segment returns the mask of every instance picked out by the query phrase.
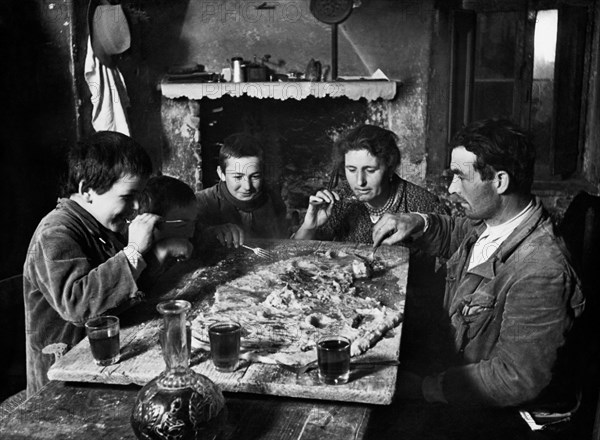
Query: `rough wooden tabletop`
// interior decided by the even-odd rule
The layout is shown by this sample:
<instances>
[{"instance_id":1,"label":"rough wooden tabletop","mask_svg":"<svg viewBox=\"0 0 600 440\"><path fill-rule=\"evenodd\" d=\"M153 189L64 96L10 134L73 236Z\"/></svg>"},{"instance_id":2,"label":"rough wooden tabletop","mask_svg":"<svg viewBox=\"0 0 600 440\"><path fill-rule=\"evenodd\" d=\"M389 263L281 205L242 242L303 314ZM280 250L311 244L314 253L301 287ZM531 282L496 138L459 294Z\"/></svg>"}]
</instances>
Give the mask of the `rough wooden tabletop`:
<instances>
[{"instance_id":1,"label":"rough wooden tabletop","mask_svg":"<svg viewBox=\"0 0 600 440\"><path fill-rule=\"evenodd\" d=\"M390 363L398 360L401 335L401 325L392 331L373 348L357 359L361 364L352 365L349 383L340 387L323 386L318 379L316 370L298 377L273 365L258 363L246 363L233 373L218 373L206 358L198 359L195 352L191 365L195 371L208 377L220 386L223 391L265 394L289 397L386 405L390 404L394 396L398 366ZM118 364L107 367L98 367L92 360L88 339L84 339L51 367L48 376L51 380L127 385L132 384L143 385L163 371L164 364L158 342L158 334L161 323L156 310L146 316L137 308L130 310L140 322L128 326L127 316L121 315L121 360ZM235 278L264 263L250 251L237 249L211 263L204 265L191 261L181 266L180 274L174 273L173 280L163 279L164 284L155 286L158 298L173 297L190 299L193 303L191 316L202 301L207 301L213 294L216 286ZM383 246L379 251L379 257L386 267L385 272L361 286L369 295L383 302L387 301L391 304L403 302L408 270L408 252L404 248ZM260 243L280 260L299 255L309 258L317 251L345 251L350 254L357 252L367 256L372 249L367 245L301 240L280 240Z\"/></svg>"},{"instance_id":2,"label":"rough wooden tabletop","mask_svg":"<svg viewBox=\"0 0 600 440\"><path fill-rule=\"evenodd\" d=\"M57 440L136 439L129 421L131 412L139 387L89 384L75 384L52 381L39 392L16 409L11 416L0 422L0 438L7 440L25 439L30 440L50 439ZM370 406L355 404L344 404L287 398L278 398L226 393L227 422L223 429L221 439L226 440L243 439L272 440L363 439L371 411Z\"/></svg>"}]
</instances>

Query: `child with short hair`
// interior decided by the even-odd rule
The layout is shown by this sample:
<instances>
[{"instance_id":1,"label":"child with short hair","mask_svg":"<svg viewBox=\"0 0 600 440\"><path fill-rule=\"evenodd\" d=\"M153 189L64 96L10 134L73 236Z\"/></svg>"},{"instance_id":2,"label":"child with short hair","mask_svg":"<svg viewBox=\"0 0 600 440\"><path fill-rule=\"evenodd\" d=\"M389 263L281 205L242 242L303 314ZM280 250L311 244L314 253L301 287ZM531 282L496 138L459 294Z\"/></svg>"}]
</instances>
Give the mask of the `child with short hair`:
<instances>
[{"instance_id":1,"label":"child with short hair","mask_svg":"<svg viewBox=\"0 0 600 440\"><path fill-rule=\"evenodd\" d=\"M154 254L158 260L164 262L167 254L172 256L179 261L190 257L193 249L191 240L194 235L199 210L197 200L192 188L182 181L171 176L159 175L150 178L140 199L140 213L152 213L161 217L154 232L155 243L154 248Z\"/></svg>"},{"instance_id":2,"label":"child with short hair","mask_svg":"<svg viewBox=\"0 0 600 440\"><path fill-rule=\"evenodd\" d=\"M48 381L46 374L54 358L41 352L48 344L65 343L69 349L85 337L84 323L87 319L108 313L115 314L141 301L142 295L136 282L146 266L144 258L154 243L153 231L161 217L148 213L132 218L138 210L138 198L152 171L151 159L139 144L129 137L118 132L96 132L86 140L74 146L69 153L69 173L64 192L64 197L59 199L56 208L42 219L32 237L23 270L23 286L25 303L27 366L27 392L30 397Z\"/></svg>"},{"instance_id":3,"label":"child with short hair","mask_svg":"<svg viewBox=\"0 0 600 440\"><path fill-rule=\"evenodd\" d=\"M264 165L262 145L258 139L248 133L237 133L226 137L220 152L217 170L220 180L218 184L202 191L198 194L200 212L200 223L209 227L204 230L207 236L214 236L221 244L236 247L243 243L245 237L254 238L283 238L287 236L286 207L279 193L267 187L264 177Z\"/></svg>"}]
</instances>

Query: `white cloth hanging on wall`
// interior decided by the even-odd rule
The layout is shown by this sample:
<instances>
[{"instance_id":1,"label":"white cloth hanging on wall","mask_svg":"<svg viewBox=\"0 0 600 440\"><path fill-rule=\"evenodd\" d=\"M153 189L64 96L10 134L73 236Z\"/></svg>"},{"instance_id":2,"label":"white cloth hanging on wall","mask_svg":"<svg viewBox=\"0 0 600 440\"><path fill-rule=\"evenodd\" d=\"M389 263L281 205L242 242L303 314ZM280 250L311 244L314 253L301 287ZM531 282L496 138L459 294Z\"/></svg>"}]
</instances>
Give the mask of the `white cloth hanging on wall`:
<instances>
[{"instance_id":1,"label":"white cloth hanging on wall","mask_svg":"<svg viewBox=\"0 0 600 440\"><path fill-rule=\"evenodd\" d=\"M91 94L92 110L92 122L93 128L97 131L101 131L106 130L119 132L126 135L130 135L129 125L126 113L126 108L129 107L129 99L125 83L123 77L118 68L110 68L101 63L94 54L91 43L91 39L88 37L87 50L84 69L84 75Z\"/></svg>"}]
</instances>

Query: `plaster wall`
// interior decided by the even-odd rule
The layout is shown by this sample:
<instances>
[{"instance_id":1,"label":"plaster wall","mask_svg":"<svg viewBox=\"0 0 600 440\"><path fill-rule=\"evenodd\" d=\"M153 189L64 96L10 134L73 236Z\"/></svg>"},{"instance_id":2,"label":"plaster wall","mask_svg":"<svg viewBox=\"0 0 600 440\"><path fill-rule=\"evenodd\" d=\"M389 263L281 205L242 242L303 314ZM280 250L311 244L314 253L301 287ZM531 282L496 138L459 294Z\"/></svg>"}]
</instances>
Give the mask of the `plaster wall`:
<instances>
[{"instance_id":1,"label":"plaster wall","mask_svg":"<svg viewBox=\"0 0 600 440\"><path fill-rule=\"evenodd\" d=\"M169 166L172 148L169 144L175 130L180 133L186 123L182 118L179 127L161 127L160 100L156 85L169 66L194 63L203 64L208 72L218 72L229 65L229 58L240 55L247 60L259 59L266 54L271 55L269 67L280 73L295 71L303 72L310 58L318 59L325 65L331 65L331 27L320 22L309 13L309 0L280 0L265 3L274 9L255 9L264 2L235 0L219 1L170 1L149 0L143 3L131 3L138 23L134 32L140 42L133 49L132 59L139 59L128 68L126 60L123 67L126 83L130 86L132 134L147 146L160 166ZM427 169L426 140L426 115L433 1L361 0L346 21L339 26L339 75L370 75L379 67L389 78L403 82L396 98L391 102L369 103L363 117L345 124L372 123L389 128L399 135L402 154L401 176L420 184L424 181ZM326 132L332 142L344 127L332 127ZM182 175L190 175L189 171L181 170Z\"/></svg>"}]
</instances>

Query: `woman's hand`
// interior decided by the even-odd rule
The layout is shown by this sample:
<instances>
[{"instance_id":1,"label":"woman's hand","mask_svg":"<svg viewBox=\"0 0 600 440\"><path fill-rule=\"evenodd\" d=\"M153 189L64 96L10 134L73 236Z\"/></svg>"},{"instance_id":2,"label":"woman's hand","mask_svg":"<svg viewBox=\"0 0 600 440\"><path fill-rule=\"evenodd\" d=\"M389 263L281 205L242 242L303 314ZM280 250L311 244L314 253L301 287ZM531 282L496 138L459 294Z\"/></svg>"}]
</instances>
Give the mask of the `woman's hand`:
<instances>
[{"instance_id":1,"label":"woman's hand","mask_svg":"<svg viewBox=\"0 0 600 440\"><path fill-rule=\"evenodd\" d=\"M331 213L335 202L340 200L340 197L337 192L324 189L319 191L314 195L309 197L309 204L303 225L310 229L315 229L325 224Z\"/></svg>"},{"instance_id":2,"label":"woman's hand","mask_svg":"<svg viewBox=\"0 0 600 440\"><path fill-rule=\"evenodd\" d=\"M339 193L325 189L323 190L319 190L315 195L311 195L309 199L309 203L303 223L294 236L295 239L312 239L317 228L325 224L331 214L335 202L340 200Z\"/></svg>"},{"instance_id":3,"label":"woman's hand","mask_svg":"<svg viewBox=\"0 0 600 440\"><path fill-rule=\"evenodd\" d=\"M160 216L153 214L146 213L136 216L129 225L128 232L128 244L134 247L139 253L143 254L150 249L154 241L153 236L154 230L161 218Z\"/></svg>"}]
</instances>

